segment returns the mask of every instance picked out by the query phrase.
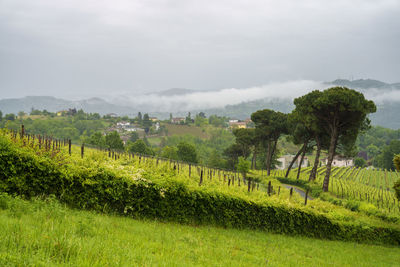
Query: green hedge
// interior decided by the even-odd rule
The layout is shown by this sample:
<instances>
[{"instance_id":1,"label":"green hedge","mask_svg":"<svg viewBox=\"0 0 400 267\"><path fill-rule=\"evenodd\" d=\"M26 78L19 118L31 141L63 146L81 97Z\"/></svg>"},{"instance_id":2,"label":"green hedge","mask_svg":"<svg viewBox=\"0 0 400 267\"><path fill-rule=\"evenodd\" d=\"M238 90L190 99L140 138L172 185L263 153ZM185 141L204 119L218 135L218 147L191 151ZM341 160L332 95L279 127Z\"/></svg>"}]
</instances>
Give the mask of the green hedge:
<instances>
[{"instance_id":1,"label":"green hedge","mask_svg":"<svg viewBox=\"0 0 400 267\"><path fill-rule=\"evenodd\" d=\"M250 201L201 188L194 190L190 190L182 183L168 179L164 182L158 182L161 178L152 181L149 176L157 174L144 171L143 179L131 180L105 168L97 167L81 167L60 156L38 154L32 150L19 147L10 142L7 138L0 136L0 190L12 194L20 195L28 198L39 195L54 195L61 201L73 207L82 208L131 216L138 218L143 217L174 221L192 224L211 224L225 227L248 228L259 229L288 234L298 234L313 237L356 241L373 243L400 244L400 231L396 229L340 223L331 221L326 217L312 212L286 206L254 203Z\"/></svg>"}]
</instances>

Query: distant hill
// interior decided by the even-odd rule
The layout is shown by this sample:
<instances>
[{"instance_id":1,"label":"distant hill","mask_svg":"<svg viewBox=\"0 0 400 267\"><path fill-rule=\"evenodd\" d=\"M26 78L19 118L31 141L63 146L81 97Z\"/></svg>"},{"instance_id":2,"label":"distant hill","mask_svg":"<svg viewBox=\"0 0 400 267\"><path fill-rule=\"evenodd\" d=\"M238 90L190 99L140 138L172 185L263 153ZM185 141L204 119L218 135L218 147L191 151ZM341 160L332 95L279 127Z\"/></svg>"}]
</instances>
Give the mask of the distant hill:
<instances>
[{"instance_id":1,"label":"distant hill","mask_svg":"<svg viewBox=\"0 0 400 267\"><path fill-rule=\"evenodd\" d=\"M108 113L129 114L133 114L138 111L131 107L121 106L114 104L108 102L100 98L93 98L76 101L68 100L57 98L50 96L26 96L28 97L9 99L0 99L0 110L4 113L18 113L19 111L30 112L32 108L42 110L46 109L47 111L54 112L70 108L82 109L86 112L95 113L95 112L99 113L103 115Z\"/></svg>"},{"instance_id":2,"label":"distant hill","mask_svg":"<svg viewBox=\"0 0 400 267\"><path fill-rule=\"evenodd\" d=\"M283 99L264 99L250 102L246 102L235 105L229 105L224 108L218 109L213 109L201 110L208 115L217 114L215 115L224 116L240 119L245 119L250 117L251 113L261 109L271 109L286 113L289 113L294 107L293 100ZM398 119L400 112L400 102L385 102L383 103L376 103L377 107L377 112L370 115L371 122L373 125L377 125L393 129L400 129L400 120ZM191 112L195 113L196 111Z\"/></svg>"},{"instance_id":3,"label":"distant hill","mask_svg":"<svg viewBox=\"0 0 400 267\"><path fill-rule=\"evenodd\" d=\"M376 88L379 89L399 89L400 91L400 83L396 83L390 84L380 81L371 79L364 79L352 80L352 81L344 79L338 79L331 82L327 82L326 84L330 84L335 85L349 87L349 88L366 89Z\"/></svg>"},{"instance_id":4,"label":"distant hill","mask_svg":"<svg viewBox=\"0 0 400 267\"><path fill-rule=\"evenodd\" d=\"M233 105L228 105L223 108L212 109L208 109L204 111L207 115L215 114L221 116L226 116L232 118L241 119L245 119L250 117L251 113L261 109L271 109L286 113L290 113L289 112L294 109L293 100L276 98L271 99L271 98L262 99L248 102L243 102L239 104Z\"/></svg>"},{"instance_id":5,"label":"distant hill","mask_svg":"<svg viewBox=\"0 0 400 267\"><path fill-rule=\"evenodd\" d=\"M123 96L113 99L92 98L75 101L62 99L49 96L28 96L23 98L5 99L0 100L0 110L4 113L17 113L20 111L30 112L31 108L42 110L45 109L52 112L70 108L82 109L86 112L96 112L102 115L109 113L115 113L121 115L136 116L138 111L148 113L159 118L169 118L170 111L175 116L186 116L189 110L194 114L202 111L209 115L215 114L232 118L243 119L249 118L252 113L258 110L267 108L287 113L294 109L293 99L281 98L265 98L233 105L227 105L221 108L190 109L190 103L171 102L171 108L181 105L181 112L176 112L169 110L157 112L160 101L148 101L159 97L168 104L168 101L175 101L175 96L182 95L189 95L200 91L181 88L173 88L166 90L139 96L141 101L131 101L129 97ZM391 84L371 79L361 79L352 81L343 79L339 79L334 81L324 83L330 85L344 86L362 91L372 99L385 93L400 90L400 83L395 83ZM397 118L400 113L400 101L393 99L387 99L386 101L380 102L376 102L378 108L377 112L371 115L372 124L395 129L400 129L400 120Z\"/></svg>"}]
</instances>

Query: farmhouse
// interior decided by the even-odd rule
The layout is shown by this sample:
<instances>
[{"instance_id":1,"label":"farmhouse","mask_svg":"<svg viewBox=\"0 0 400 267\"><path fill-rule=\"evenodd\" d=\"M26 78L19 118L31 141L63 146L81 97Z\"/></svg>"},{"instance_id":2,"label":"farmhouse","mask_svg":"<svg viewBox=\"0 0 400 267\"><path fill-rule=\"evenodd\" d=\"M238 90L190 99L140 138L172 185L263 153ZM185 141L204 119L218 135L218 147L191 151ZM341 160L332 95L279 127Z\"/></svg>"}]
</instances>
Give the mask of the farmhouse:
<instances>
[{"instance_id":1,"label":"farmhouse","mask_svg":"<svg viewBox=\"0 0 400 267\"><path fill-rule=\"evenodd\" d=\"M158 120L158 118L156 117L150 117L149 119L154 122L157 122Z\"/></svg>"},{"instance_id":2,"label":"farmhouse","mask_svg":"<svg viewBox=\"0 0 400 267\"><path fill-rule=\"evenodd\" d=\"M185 118L181 117L175 117L177 118L172 118L171 121L171 123L176 124L180 124L180 123L185 121Z\"/></svg>"},{"instance_id":3,"label":"farmhouse","mask_svg":"<svg viewBox=\"0 0 400 267\"><path fill-rule=\"evenodd\" d=\"M130 122L120 121L122 122L118 122L117 125L117 127L123 127L121 128L129 127L130 126Z\"/></svg>"},{"instance_id":4,"label":"farmhouse","mask_svg":"<svg viewBox=\"0 0 400 267\"><path fill-rule=\"evenodd\" d=\"M246 124L247 126L246 122L242 122L238 121L236 122L229 122L229 127L233 129L234 128L247 128Z\"/></svg>"},{"instance_id":5,"label":"farmhouse","mask_svg":"<svg viewBox=\"0 0 400 267\"><path fill-rule=\"evenodd\" d=\"M347 158L339 156L335 156L332 162L332 166L337 167L350 167L354 166L354 160L351 158ZM325 162L325 166L328 162L328 158L326 158L322 161Z\"/></svg>"},{"instance_id":6,"label":"farmhouse","mask_svg":"<svg viewBox=\"0 0 400 267\"><path fill-rule=\"evenodd\" d=\"M294 155L285 155L277 159L278 163L279 161L281 165L276 167L281 170L286 169L287 169L294 157ZM309 163L309 161L307 157L304 157L301 167L307 167ZM296 168L298 167L300 163L301 157L298 157L298 158L294 164L293 164L292 168Z\"/></svg>"}]
</instances>

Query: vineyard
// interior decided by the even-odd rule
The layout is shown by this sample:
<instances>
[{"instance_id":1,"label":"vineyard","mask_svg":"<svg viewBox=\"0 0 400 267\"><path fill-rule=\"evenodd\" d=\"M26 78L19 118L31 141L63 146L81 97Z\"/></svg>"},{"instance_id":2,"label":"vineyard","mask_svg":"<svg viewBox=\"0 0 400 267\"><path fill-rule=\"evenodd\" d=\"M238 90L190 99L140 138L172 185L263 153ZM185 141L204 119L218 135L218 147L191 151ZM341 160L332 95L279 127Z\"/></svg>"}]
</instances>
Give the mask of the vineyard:
<instances>
[{"instance_id":1,"label":"vineyard","mask_svg":"<svg viewBox=\"0 0 400 267\"><path fill-rule=\"evenodd\" d=\"M308 201L287 188L272 176L268 177L257 171L251 172L246 178L233 171L210 168L199 165L136 154L72 145L69 140L56 140L46 137L26 134L23 129L17 132L4 129L0 130L0 167L3 171L3 176L0 180L0 191L30 197L40 195L54 195L61 201L73 207L116 213L127 216L153 218L198 224L210 224L228 227L261 229L280 233L297 234L323 238L390 243L399 244L400 236L397 216L389 219L350 210L319 199ZM349 180L350 175L357 170L347 170L335 169L333 176L331 188L335 188L338 179ZM310 169L304 169L300 179L305 179ZM390 211L395 216L399 211L392 207ZM322 179L323 168L319 172L318 183ZM381 196L370 195L370 200L377 199ZM278 171L273 176L283 176ZM348 197L343 190L343 197ZM399 202L394 202L396 208ZM349 189L352 184L348 182Z\"/></svg>"},{"instance_id":2,"label":"vineyard","mask_svg":"<svg viewBox=\"0 0 400 267\"><path fill-rule=\"evenodd\" d=\"M190 188L205 188L209 190L214 190L232 195L243 197L253 200L263 201L267 197L273 200L280 201L290 201L292 203L302 204L304 200L283 187L274 178L267 181L260 175L256 171L245 178L239 172L224 169L210 168L206 166L158 157L126 152L117 150L106 149L102 149L86 145L73 145L70 140L57 140L50 137L37 135L31 135L12 130L3 129L3 133L11 137L14 142L22 144L25 147L33 149L44 155L50 155L53 157L61 157L69 162L81 162L84 164L91 163L97 166L106 166L112 169L115 169L122 173L131 174L138 176L144 170L151 170L152 173L160 173L168 177L172 180L181 182ZM154 180L158 176L154 176L150 179Z\"/></svg>"},{"instance_id":3,"label":"vineyard","mask_svg":"<svg viewBox=\"0 0 400 267\"><path fill-rule=\"evenodd\" d=\"M374 205L379 209L390 214L400 214L400 205L398 200L395 195L393 187L394 183L400 179L400 174L396 171L378 170L353 167L332 167L332 170L329 183L329 191L337 197L343 199L362 201L370 203ZM322 166L317 169L316 183L322 185L325 176L326 166ZM308 181L312 167L301 168L299 180ZM286 171L279 170L275 170L271 172L273 176L284 177ZM287 178L296 179L297 175L297 169L293 169Z\"/></svg>"}]
</instances>

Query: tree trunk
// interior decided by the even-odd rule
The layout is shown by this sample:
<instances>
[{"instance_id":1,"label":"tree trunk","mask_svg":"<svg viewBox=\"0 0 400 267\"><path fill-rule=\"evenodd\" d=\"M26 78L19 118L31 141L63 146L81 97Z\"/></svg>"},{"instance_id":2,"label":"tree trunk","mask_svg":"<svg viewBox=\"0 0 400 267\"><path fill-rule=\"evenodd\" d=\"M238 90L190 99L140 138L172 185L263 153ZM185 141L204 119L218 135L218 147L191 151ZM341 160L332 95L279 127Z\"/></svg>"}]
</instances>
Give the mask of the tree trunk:
<instances>
[{"instance_id":1,"label":"tree trunk","mask_svg":"<svg viewBox=\"0 0 400 267\"><path fill-rule=\"evenodd\" d=\"M301 168L301 166L303 162L307 148L308 141L305 143L304 144L303 150L300 161L298 168L297 177L296 179L299 179Z\"/></svg>"},{"instance_id":2,"label":"tree trunk","mask_svg":"<svg viewBox=\"0 0 400 267\"><path fill-rule=\"evenodd\" d=\"M277 141L279 140L275 140L274 143L272 150L271 152L270 150L269 157L269 161L267 167L267 176L270 176L271 165L272 157L275 152L277 144ZM270 142L269 145L270 147Z\"/></svg>"},{"instance_id":3,"label":"tree trunk","mask_svg":"<svg viewBox=\"0 0 400 267\"><path fill-rule=\"evenodd\" d=\"M326 192L328 191L330 174L331 172L331 168L333 160L335 153L337 141L338 134L337 130L338 131L337 127L334 126L333 131L331 135L330 143L329 147L328 156L328 160L326 168L326 172L323 184L323 191Z\"/></svg>"},{"instance_id":4,"label":"tree trunk","mask_svg":"<svg viewBox=\"0 0 400 267\"><path fill-rule=\"evenodd\" d=\"M271 149L271 141L268 141L267 148L266 160L266 164L267 176L269 175L270 159Z\"/></svg>"},{"instance_id":5,"label":"tree trunk","mask_svg":"<svg viewBox=\"0 0 400 267\"><path fill-rule=\"evenodd\" d=\"M317 145L317 150L315 159L313 167L310 174L309 181L315 181L316 177L317 170L319 165L319 160L321 149L321 144L318 136L315 137L315 138Z\"/></svg>"},{"instance_id":6,"label":"tree trunk","mask_svg":"<svg viewBox=\"0 0 400 267\"><path fill-rule=\"evenodd\" d=\"M253 153L252 164L252 169L256 169L256 163L257 155L256 148Z\"/></svg>"},{"instance_id":7,"label":"tree trunk","mask_svg":"<svg viewBox=\"0 0 400 267\"><path fill-rule=\"evenodd\" d=\"M287 178L293 165L296 161L300 155L304 148L304 144L301 149L300 149L292 160L288 167L285 177L286 178Z\"/></svg>"}]
</instances>

